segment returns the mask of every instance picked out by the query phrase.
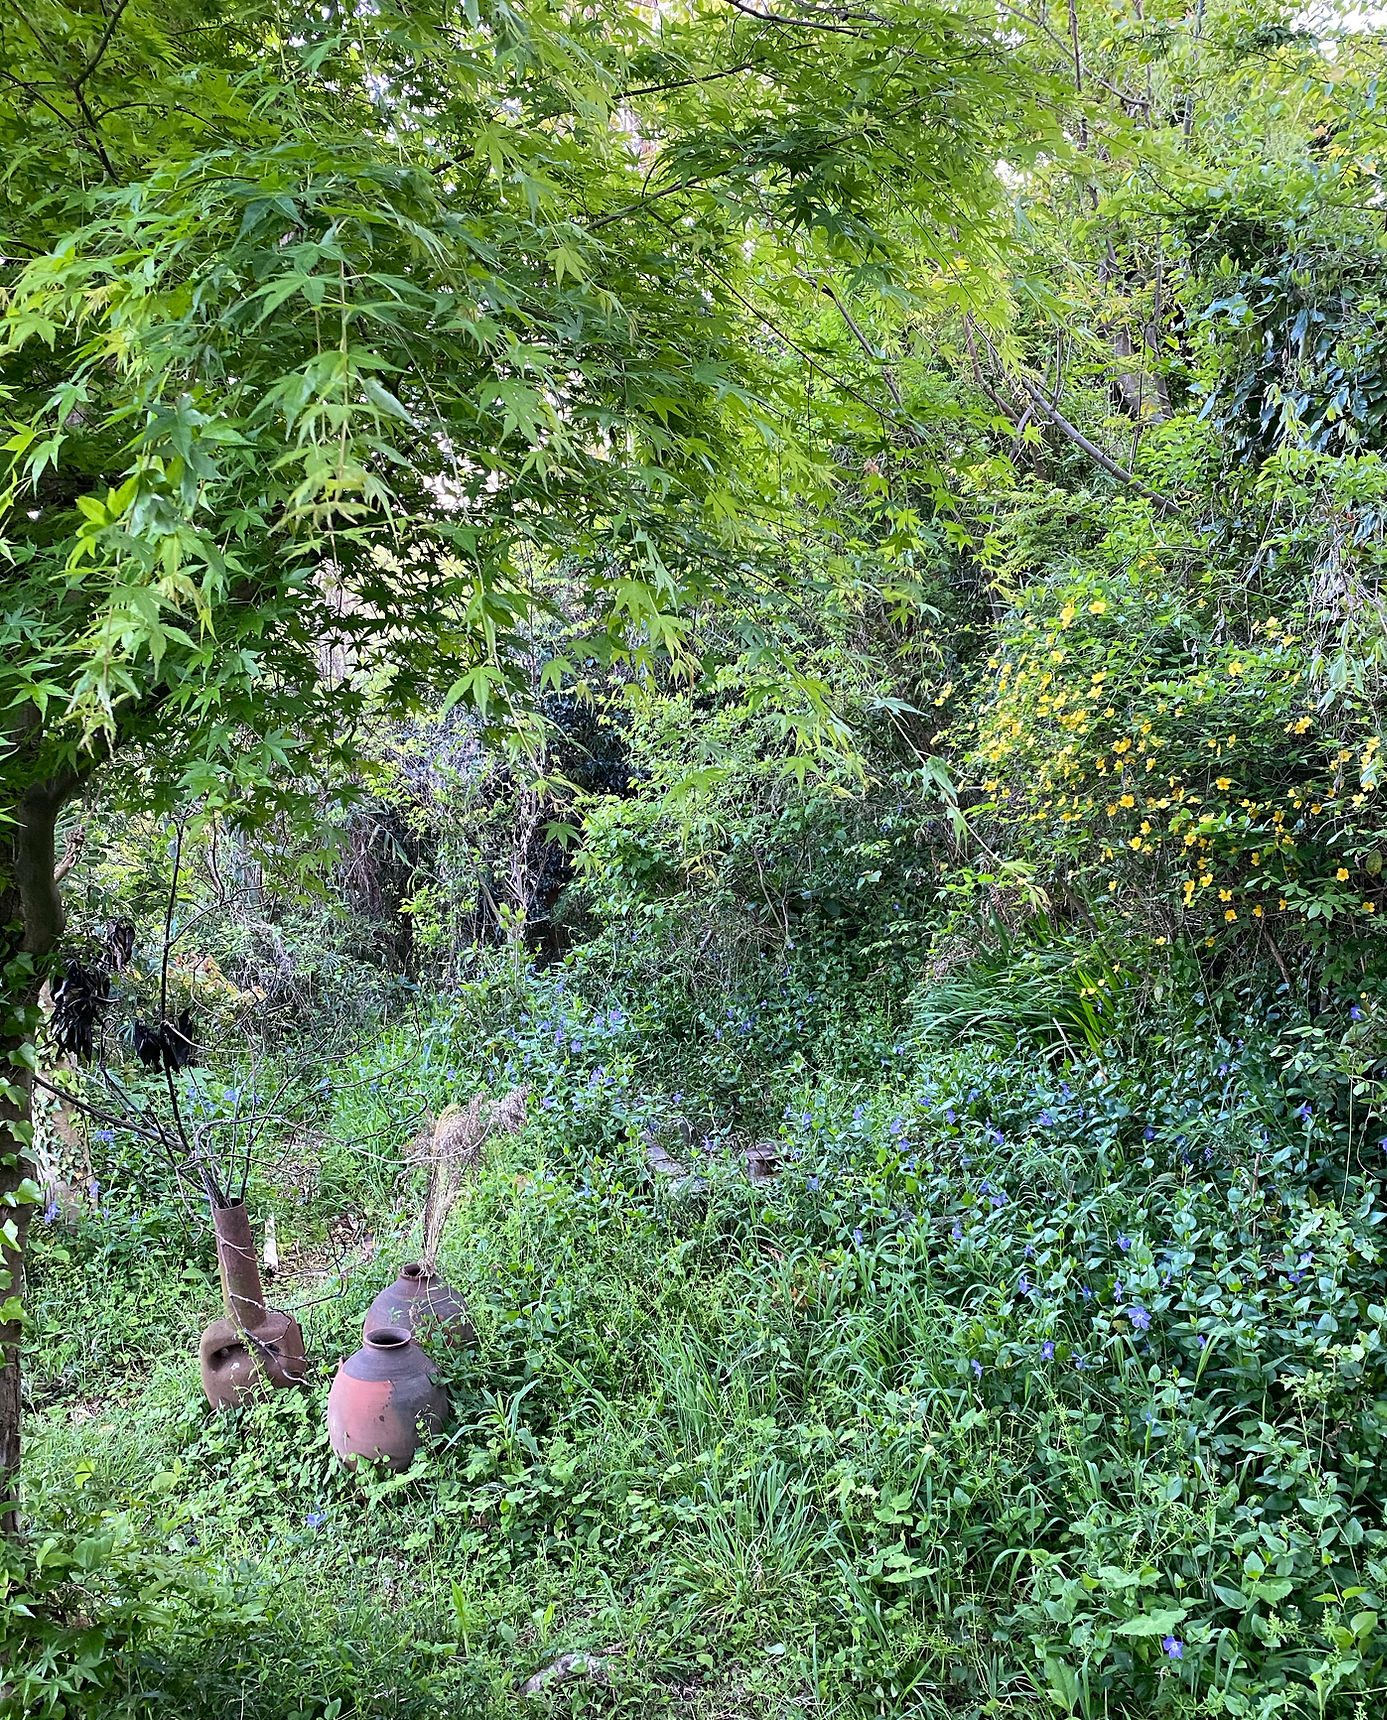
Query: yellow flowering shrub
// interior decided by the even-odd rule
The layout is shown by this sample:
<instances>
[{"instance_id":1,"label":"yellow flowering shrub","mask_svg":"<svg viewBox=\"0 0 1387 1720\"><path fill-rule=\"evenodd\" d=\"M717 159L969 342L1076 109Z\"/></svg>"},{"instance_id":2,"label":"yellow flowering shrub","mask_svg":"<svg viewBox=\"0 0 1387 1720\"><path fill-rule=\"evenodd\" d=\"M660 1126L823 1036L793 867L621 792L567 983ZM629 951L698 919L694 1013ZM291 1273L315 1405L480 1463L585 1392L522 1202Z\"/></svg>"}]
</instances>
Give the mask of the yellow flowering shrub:
<instances>
[{"instance_id":1,"label":"yellow flowering shrub","mask_svg":"<svg viewBox=\"0 0 1387 1720\"><path fill-rule=\"evenodd\" d=\"M1040 880L1094 902L1101 897L1162 920L1178 917L1196 935L1293 916L1303 921L1373 913L1379 904L1387 831L1379 832L1382 743L1367 700L1325 699L1300 616L1244 597L1239 613L1226 598L1240 583L1230 572L1211 572L1188 544L1163 549L1155 526L1143 534L1128 516L1118 522L1093 555L1042 582L1015 589L977 690L970 759L989 816L1006 851L1030 862Z\"/></svg>"}]
</instances>

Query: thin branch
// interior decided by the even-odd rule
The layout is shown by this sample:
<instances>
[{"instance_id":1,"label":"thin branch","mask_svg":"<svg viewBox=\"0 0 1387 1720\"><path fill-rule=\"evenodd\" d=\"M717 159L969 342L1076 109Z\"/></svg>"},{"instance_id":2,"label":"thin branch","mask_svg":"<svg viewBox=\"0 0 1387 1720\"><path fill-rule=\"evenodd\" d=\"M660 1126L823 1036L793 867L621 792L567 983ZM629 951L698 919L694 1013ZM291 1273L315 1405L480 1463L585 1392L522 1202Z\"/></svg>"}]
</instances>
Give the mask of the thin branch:
<instances>
[{"instance_id":1,"label":"thin branch","mask_svg":"<svg viewBox=\"0 0 1387 1720\"><path fill-rule=\"evenodd\" d=\"M904 410L903 397L888 362L875 351L831 284L822 282L822 289L835 305L853 335L868 357L881 367L882 378L897 408Z\"/></svg>"},{"instance_id":2,"label":"thin branch","mask_svg":"<svg viewBox=\"0 0 1387 1720\"><path fill-rule=\"evenodd\" d=\"M160 982L160 1020L162 1025L167 1016L167 988L169 959L171 950L171 927L176 905L176 897L180 870L183 835L183 827L181 822L177 825L171 882L166 908Z\"/></svg>"},{"instance_id":3,"label":"thin branch","mask_svg":"<svg viewBox=\"0 0 1387 1720\"><path fill-rule=\"evenodd\" d=\"M786 17L782 15L760 11L740 0L725 0L738 11L763 22L782 27L814 29L847 35L860 40L866 39L862 32L849 26L816 19Z\"/></svg>"},{"instance_id":4,"label":"thin branch","mask_svg":"<svg viewBox=\"0 0 1387 1720\"><path fill-rule=\"evenodd\" d=\"M54 867L53 880L56 886L61 884L71 872L80 858L83 851L87 835L86 825L77 827L68 839L63 855Z\"/></svg>"},{"instance_id":5,"label":"thin branch","mask_svg":"<svg viewBox=\"0 0 1387 1720\"><path fill-rule=\"evenodd\" d=\"M115 30L130 0L117 0L103 32L92 55L85 66L72 82L75 93L97 68L109 45Z\"/></svg>"}]
</instances>

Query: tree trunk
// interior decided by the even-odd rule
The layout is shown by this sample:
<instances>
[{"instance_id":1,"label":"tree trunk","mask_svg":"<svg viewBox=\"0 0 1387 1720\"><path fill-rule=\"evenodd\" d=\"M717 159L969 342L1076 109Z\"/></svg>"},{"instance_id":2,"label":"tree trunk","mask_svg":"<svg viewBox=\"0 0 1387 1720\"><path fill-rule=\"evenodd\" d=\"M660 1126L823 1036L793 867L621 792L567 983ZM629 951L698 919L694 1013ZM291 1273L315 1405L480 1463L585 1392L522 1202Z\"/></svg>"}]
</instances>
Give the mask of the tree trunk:
<instances>
[{"instance_id":1,"label":"tree trunk","mask_svg":"<svg viewBox=\"0 0 1387 1720\"><path fill-rule=\"evenodd\" d=\"M31 1215L32 1057L42 962L62 932L62 902L55 875L55 825L62 806L81 780L75 771L28 787L12 807L13 824L0 825L0 973L3 977L3 999L0 1003L0 1309L22 1302L24 1288L24 1247ZM17 1528L21 1417L20 1320L13 1318L0 1322L0 1534L13 1534Z\"/></svg>"}]
</instances>

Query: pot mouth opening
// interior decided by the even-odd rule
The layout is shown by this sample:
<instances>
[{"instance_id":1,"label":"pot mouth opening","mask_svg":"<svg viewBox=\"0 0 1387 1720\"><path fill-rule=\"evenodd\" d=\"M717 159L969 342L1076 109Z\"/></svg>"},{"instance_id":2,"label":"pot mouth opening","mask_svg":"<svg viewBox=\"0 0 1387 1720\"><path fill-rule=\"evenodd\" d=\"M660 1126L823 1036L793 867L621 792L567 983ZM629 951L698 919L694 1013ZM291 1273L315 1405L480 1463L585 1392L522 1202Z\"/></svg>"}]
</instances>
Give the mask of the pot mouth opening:
<instances>
[{"instance_id":1,"label":"pot mouth opening","mask_svg":"<svg viewBox=\"0 0 1387 1720\"><path fill-rule=\"evenodd\" d=\"M402 1328L383 1327L372 1331L366 1338L367 1345L373 1349L393 1350L405 1347L411 1342L410 1334Z\"/></svg>"},{"instance_id":2,"label":"pot mouth opening","mask_svg":"<svg viewBox=\"0 0 1387 1720\"><path fill-rule=\"evenodd\" d=\"M401 1276L408 1279L425 1279L433 1276L431 1271L423 1262L411 1262L402 1267Z\"/></svg>"}]
</instances>

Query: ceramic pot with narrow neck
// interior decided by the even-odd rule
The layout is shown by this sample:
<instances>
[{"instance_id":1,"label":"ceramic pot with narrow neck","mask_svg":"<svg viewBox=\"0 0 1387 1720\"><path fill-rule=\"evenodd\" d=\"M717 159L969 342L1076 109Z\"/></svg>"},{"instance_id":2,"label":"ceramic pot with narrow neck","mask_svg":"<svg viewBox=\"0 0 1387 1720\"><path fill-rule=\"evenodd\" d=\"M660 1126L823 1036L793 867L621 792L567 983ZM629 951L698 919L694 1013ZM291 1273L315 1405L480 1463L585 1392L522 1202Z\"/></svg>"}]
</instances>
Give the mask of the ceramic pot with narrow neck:
<instances>
[{"instance_id":1,"label":"ceramic pot with narrow neck","mask_svg":"<svg viewBox=\"0 0 1387 1720\"><path fill-rule=\"evenodd\" d=\"M423 1346L440 1343L450 1349L463 1348L475 1343L475 1333L465 1302L432 1268L421 1262L405 1264L396 1280L373 1299L363 1321L363 1339L384 1328L404 1328Z\"/></svg>"},{"instance_id":2,"label":"ceramic pot with narrow neck","mask_svg":"<svg viewBox=\"0 0 1387 1720\"><path fill-rule=\"evenodd\" d=\"M264 1391L305 1384L306 1362L302 1330L290 1314L267 1307L246 1208L241 1202L212 1209L225 1314L202 1333L199 1349L200 1373L205 1394L213 1408L229 1408L243 1403Z\"/></svg>"},{"instance_id":3,"label":"ceramic pot with narrow neck","mask_svg":"<svg viewBox=\"0 0 1387 1720\"><path fill-rule=\"evenodd\" d=\"M441 1432L448 1419L449 1403L431 1360L414 1341L406 1327L378 1327L367 1338L362 1348L342 1363L329 1391L327 1410L329 1437L333 1452L350 1468L361 1459L382 1462L397 1472L408 1467L425 1436Z\"/></svg>"}]
</instances>

